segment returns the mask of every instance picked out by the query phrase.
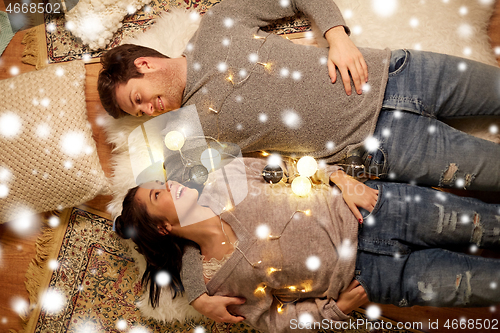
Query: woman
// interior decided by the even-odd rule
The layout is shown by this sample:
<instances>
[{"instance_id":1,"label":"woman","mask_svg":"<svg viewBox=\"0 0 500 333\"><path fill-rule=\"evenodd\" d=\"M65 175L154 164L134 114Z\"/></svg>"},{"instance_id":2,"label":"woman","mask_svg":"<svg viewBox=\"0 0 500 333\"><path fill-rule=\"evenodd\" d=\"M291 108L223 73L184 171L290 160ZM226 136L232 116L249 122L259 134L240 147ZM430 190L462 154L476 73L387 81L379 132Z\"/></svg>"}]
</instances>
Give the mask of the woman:
<instances>
[{"instance_id":1,"label":"woman","mask_svg":"<svg viewBox=\"0 0 500 333\"><path fill-rule=\"evenodd\" d=\"M290 330L293 320L309 318L318 323L324 318L331 320L345 320L348 312L367 301L405 306L420 305L445 306L484 306L497 303L500 298L500 291L492 287L499 283L498 265L500 261L455 253L442 248L473 244L480 247L498 248L500 243L500 206L486 204L474 199L460 197L416 186L377 182L359 183L332 167L327 171L334 171L330 177L342 191L323 185L305 197L298 197L290 193L290 187L281 183L270 186L262 180L261 173L266 161L245 159L248 197L237 205L228 205L226 179L233 172L229 166L222 172L214 172L197 202L197 192L170 181L164 189L154 186L136 188L127 195L121 217L117 219L117 232L124 237L131 236L148 261L148 269L143 278L151 284L150 297L154 306L159 293L153 278L156 271L167 270L172 276L172 286L177 292L182 290L180 275L181 267L188 295L200 295L196 282L202 280L196 256L182 259L190 265L181 265L181 256L189 240L197 243L205 261L227 259L205 285L209 295L239 296L246 299L245 303L228 307L230 312L244 317L249 324L260 330L278 332ZM359 225L349 206L358 214L356 205L362 207L363 224ZM205 264L204 273L210 273L209 265ZM238 186L230 189L237 193Z\"/></svg>"}]
</instances>

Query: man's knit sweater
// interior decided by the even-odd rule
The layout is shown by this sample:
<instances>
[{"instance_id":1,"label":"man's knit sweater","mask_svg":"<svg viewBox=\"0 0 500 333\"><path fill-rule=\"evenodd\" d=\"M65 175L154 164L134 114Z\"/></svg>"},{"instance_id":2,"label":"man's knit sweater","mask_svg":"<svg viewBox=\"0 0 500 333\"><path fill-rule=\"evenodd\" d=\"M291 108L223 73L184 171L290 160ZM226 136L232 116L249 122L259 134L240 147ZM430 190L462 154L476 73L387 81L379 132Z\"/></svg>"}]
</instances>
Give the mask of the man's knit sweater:
<instances>
[{"instance_id":1,"label":"man's knit sweater","mask_svg":"<svg viewBox=\"0 0 500 333\"><path fill-rule=\"evenodd\" d=\"M279 36L266 33L260 29L276 20L302 12L315 21L323 34L334 26L346 26L336 4L317 0L225 0L212 8L203 16L199 29L190 41L185 52L187 60L187 81L182 105L196 104L205 135L238 144L244 152L263 150L277 151L285 154L296 153L300 155L306 154L332 162L340 160L348 150L357 146L368 136L373 133L384 95L387 80L390 50L360 49L368 65L369 79L362 95L347 96L339 72L336 84L330 82L326 61L329 49L310 46L297 45Z\"/></svg>"},{"instance_id":2,"label":"man's knit sweater","mask_svg":"<svg viewBox=\"0 0 500 333\"><path fill-rule=\"evenodd\" d=\"M211 174L209 181L212 185L206 187L199 199L199 204L210 207L215 213L221 212L221 207L227 207L226 185L238 179L249 184L231 188L233 197L237 197L248 189L247 198L220 216L232 227L238 239L239 244L237 249L206 286L210 295L238 296L246 298L245 304L228 308L232 313L245 316L247 323L262 331L281 332L290 331L290 320L299 318L306 313L319 323L322 319L341 320L348 318L337 308L335 300L354 278L358 223L338 192L326 185L314 190L306 197L302 198L292 194L290 186L282 183L271 185L265 183L260 173L267 162L260 159L245 159L246 180L241 168L234 167L239 161L225 167L224 174L218 171ZM269 227L269 237L259 238L256 230L265 226ZM182 274L193 274L201 280L201 274L186 267ZM201 267L200 256L192 265ZM298 211L310 211L309 215ZM269 238L279 235L278 239Z\"/></svg>"}]
</instances>

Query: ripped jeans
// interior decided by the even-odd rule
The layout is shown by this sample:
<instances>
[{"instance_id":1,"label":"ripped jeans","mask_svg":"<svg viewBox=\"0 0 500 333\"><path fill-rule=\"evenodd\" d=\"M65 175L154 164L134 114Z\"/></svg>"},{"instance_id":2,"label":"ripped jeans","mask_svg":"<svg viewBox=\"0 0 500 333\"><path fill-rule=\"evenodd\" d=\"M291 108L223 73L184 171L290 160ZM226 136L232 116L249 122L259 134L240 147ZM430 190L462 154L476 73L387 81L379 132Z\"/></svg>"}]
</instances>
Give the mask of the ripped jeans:
<instances>
[{"instance_id":1,"label":"ripped jeans","mask_svg":"<svg viewBox=\"0 0 500 333\"><path fill-rule=\"evenodd\" d=\"M365 165L368 169L382 174L381 178L433 186L447 186L461 188L483 190L500 190L500 145L468 135L449 126L438 119L472 116L500 116L500 69L472 61L440 54L418 51L398 50L392 52L389 77L382 108L373 137L380 141L380 148L366 158Z\"/></svg>"},{"instance_id":2,"label":"ripped jeans","mask_svg":"<svg viewBox=\"0 0 500 333\"><path fill-rule=\"evenodd\" d=\"M420 305L424 306L461 307L486 306L500 303L500 259L493 259L453 252L448 249L460 246L470 246L500 250L500 205L488 204L473 198L463 197L419 186L375 181L368 181L365 185L379 190L378 201L372 212L360 209L365 221L359 229L355 277L366 290L369 300L373 302L403 306Z\"/></svg>"}]
</instances>

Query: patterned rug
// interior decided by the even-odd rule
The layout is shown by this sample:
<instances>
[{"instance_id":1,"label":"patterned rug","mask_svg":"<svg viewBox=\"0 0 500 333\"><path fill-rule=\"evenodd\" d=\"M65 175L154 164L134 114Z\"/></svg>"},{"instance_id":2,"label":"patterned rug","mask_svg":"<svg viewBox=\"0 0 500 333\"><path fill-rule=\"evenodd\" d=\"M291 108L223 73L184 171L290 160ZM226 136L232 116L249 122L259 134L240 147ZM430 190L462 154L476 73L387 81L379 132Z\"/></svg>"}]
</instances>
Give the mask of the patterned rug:
<instances>
[{"instance_id":1,"label":"patterned rug","mask_svg":"<svg viewBox=\"0 0 500 333\"><path fill-rule=\"evenodd\" d=\"M26 327L25 333L56 333L60 332L83 333L120 332L140 333L167 332L177 333L192 332L196 333L205 332L257 332L244 324L228 325L216 323L210 320L198 322L163 324L154 320L143 318L135 305L142 293L137 271L126 245L112 232L112 221L102 216L102 213L76 208L64 211L60 218L61 224L56 229L46 228L38 243L38 256L36 262L28 271L27 287L32 295L31 304L37 304ZM367 320L363 313L354 311L354 320ZM374 330L378 332L411 332L404 330ZM350 332L369 332L366 330L346 330ZM347 332L344 330L322 331L319 332ZM377 321L389 322L387 318L381 318ZM56 265L52 258L57 260Z\"/></svg>"},{"instance_id":2,"label":"patterned rug","mask_svg":"<svg viewBox=\"0 0 500 333\"><path fill-rule=\"evenodd\" d=\"M89 62L96 62L105 50L92 51L77 38L72 35L65 27L65 16L46 13L43 18L43 23L36 27L32 31L26 38L26 48L27 55L23 61L42 67L47 64L83 59ZM222 0L152 0L149 5L145 6L133 15L128 16L123 20L123 25L115 34L113 39L106 48L107 50L119 44L123 40L147 29L153 24L153 20L162 12L175 7L189 9L195 9L202 14ZM281 35L286 34L290 38L301 38L303 33L311 30L309 21L303 16L282 20L267 29ZM34 48L33 44L38 44Z\"/></svg>"}]
</instances>

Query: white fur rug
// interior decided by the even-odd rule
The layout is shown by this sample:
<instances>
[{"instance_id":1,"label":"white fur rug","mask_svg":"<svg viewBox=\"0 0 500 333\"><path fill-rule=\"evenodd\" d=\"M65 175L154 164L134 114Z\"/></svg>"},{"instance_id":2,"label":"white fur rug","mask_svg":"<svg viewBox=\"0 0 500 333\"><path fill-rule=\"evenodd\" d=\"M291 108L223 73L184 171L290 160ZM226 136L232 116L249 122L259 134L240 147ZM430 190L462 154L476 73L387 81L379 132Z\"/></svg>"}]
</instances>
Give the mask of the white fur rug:
<instances>
[{"instance_id":1,"label":"white fur rug","mask_svg":"<svg viewBox=\"0 0 500 333\"><path fill-rule=\"evenodd\" d=\"M75 36L80 38L84 44L87 44L91 50L103 49L110 41L117 30L122 27L122 22L125 16L135 13L139 9L150 2L152 0L79 0L76 6L66 13L66 28ZM65 7L64 0L62 5Z\"/></svg>"},{"instance_id":2,"label":"white fur rug","mask_svg":"<svg viewBox=\"0 0 500 333\"><path fill-rule=\"evenodd\" d=\"M357 45L378 48L416 48L461 56L496 65L495 55L490 47L486 29L493 9L494 1L488 0L336 0L352 31L352 38ZM199 19L196 14L173 9L170 13L165 13L150 30L127 42L154 48L171 57L177 57L181 55L187 43L198 27ZM127 139L129 133L148 118L128 118L116 120L106 116L104 126L109 140L114 146L112 161L114 172L112 181L113 199L108 208L114 218L121 213L121 202L128 189L135 186L128 154ZM145 316L164 321L194 319L201 317L188 303L183 296L172 300L169 291L165 288L160 300L160 307L154 310L149 305L146 297L138 305ZM137 261L141 274L145 266L144 259L137 254ZM481 127L478 132L486 132L485 127Z\"/></svg>"}]
</instances>

